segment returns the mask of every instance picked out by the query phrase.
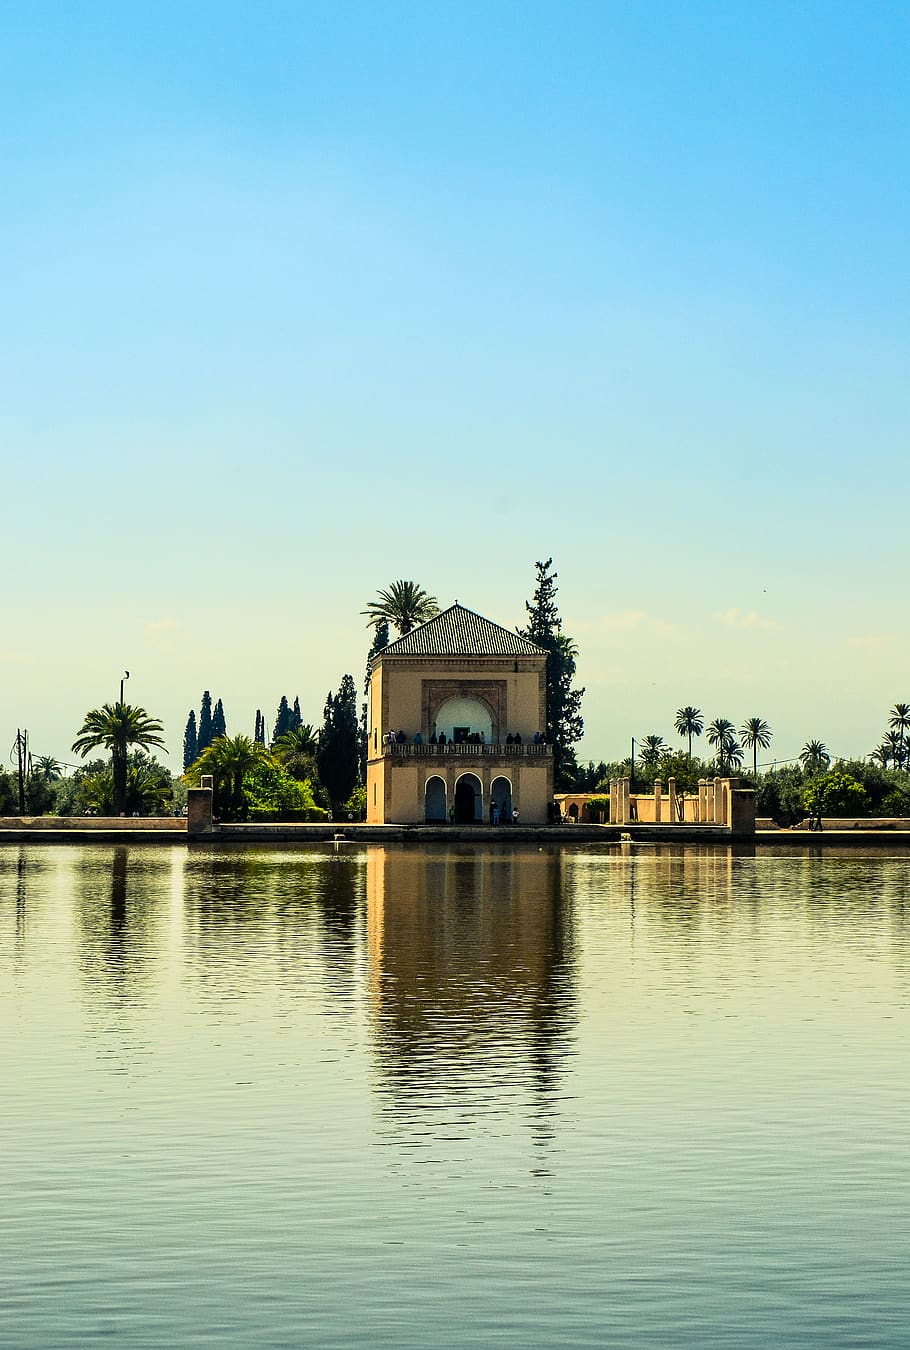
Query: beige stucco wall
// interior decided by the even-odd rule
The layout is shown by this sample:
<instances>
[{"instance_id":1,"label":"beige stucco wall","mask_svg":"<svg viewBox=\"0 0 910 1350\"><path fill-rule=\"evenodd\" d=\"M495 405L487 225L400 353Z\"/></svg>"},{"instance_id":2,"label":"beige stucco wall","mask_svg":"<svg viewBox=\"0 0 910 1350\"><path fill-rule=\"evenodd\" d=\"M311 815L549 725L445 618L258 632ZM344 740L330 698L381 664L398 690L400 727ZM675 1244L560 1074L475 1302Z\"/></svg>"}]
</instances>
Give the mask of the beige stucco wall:
<instances>
[{"instance_id":1,"label":"beige stucco wall","mask_svg":"<svg viewBox=\"0 0 910 1350\"><path fill-rule=\"evenodd\" d=\"M462 695L485 698L485 686L505 687L499 730L502 741L509 734L520 733L524 741L532 741L534 733L545 729L545 658L476 657L444 661L431 658L388 658L378 663L372 674L370 697L370 753L375 755L381 747L383 735L390 730L403 730L410 739L418 730L427 741L433 732L432 711L428 717L428 684L434 687L440 699L444 685L458 685ZM377 732L378 745L374 743L373 730ZM494 706L494 716L501 710Z\"/></svg>"},{"instance_id":2,"label":"beige stucco wall","mask_svg":"<svg viewBox=\"0 0 910 1350\"><path fill-rule=\"evenodd\" d=\"M504 776L510 781L512 802L522 824L546 824L548 817L548 804L552 798L552 758L543 756L527 759L517 757L509 760L493 755L476 756L455 753L448 755L411 757L385 756L367 763L367 822L375 823L424 824L426 784L430 777L440 777L445 781L447 809L452 804L458 779L465 773L471 773L480 781L482 790L483 822L488 823L493 781Z\"/></svg>"}]
</instances>

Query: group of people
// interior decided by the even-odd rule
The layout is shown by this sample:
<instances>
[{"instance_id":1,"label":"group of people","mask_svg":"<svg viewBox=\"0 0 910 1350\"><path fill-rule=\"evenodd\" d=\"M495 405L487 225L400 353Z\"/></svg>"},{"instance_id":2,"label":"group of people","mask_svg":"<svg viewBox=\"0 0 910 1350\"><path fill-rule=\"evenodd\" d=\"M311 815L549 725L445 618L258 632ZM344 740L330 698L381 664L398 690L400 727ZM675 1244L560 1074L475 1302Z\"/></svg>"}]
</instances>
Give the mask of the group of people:
<instances>
[{"instance_id":1,"label":"group of people","mask_svg":"<svg viewBox=\"0 0 910 1350\"><path fill-rule=\"evenodd\" d=\"M490 822L492 826L505 825L517 825L520 813L515 808L511 809L507 800L501 803L491 800L490 805Z\"/></svg>"},{"instance_id":2,"label":"group of people","mask_svg":"<svg viewBox=\"0 0 910 1350\"><path fill-rule=\"evenodd\" d=\"M430 745L443 748L459 744L482 746L486 745L485 733L481 731L461 734L457 737L447 737L443 731L438 733L434 731L429 740ZM385 743L391 745L408 743L408 737L402 729L398 731L389 731L385 736ZM521 746L523 742L521 734L517 732L507 734L505 742L506 746ZM545 735L538 731L533 734L533 745L547 745ZM413 745L423 745L422 733L417 732L413 738Z\"/></svg>"}]
</instances>

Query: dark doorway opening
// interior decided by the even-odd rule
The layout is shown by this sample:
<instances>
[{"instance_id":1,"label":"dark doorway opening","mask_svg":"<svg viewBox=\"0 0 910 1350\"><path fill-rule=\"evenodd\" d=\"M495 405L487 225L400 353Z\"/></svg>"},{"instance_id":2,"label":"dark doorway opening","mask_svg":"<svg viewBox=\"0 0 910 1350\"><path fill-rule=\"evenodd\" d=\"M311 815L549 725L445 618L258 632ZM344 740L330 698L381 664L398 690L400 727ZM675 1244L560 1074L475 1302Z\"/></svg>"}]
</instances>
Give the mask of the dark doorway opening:
<instances>
[{"instance_id":1,"label":"dark doorway opening","mask_svg":"<svg viewBox=\"0 0 910 1350\"><path fill-rule=\"evenodd\" d=\"M471 775L461 778L456 786L454 801L455 815L455 822L461 824L472 824L480 820L480 799L479 784Z\"/></svg>"}]
</instances>

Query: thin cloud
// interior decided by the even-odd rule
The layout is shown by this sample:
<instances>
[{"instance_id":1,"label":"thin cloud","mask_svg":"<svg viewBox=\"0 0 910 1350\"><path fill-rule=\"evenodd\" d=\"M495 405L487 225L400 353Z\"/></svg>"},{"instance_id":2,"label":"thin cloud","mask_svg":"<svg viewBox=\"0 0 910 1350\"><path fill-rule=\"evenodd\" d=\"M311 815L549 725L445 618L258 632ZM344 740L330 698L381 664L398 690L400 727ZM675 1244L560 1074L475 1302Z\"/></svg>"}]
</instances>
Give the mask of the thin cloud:
<instances>
[{"instance_id":1,"label":"thin cloud","mask_svg":"<svg viewBox=\"0 0 910 1350\"><path fill-rule=\"evenodd\" d=\"M755 610L743 611L734 607L717 616L719 622L726 626L749 630L774 630L780 628L780 624L775 620L762 617Z\"/></svg>"}]
</instances>

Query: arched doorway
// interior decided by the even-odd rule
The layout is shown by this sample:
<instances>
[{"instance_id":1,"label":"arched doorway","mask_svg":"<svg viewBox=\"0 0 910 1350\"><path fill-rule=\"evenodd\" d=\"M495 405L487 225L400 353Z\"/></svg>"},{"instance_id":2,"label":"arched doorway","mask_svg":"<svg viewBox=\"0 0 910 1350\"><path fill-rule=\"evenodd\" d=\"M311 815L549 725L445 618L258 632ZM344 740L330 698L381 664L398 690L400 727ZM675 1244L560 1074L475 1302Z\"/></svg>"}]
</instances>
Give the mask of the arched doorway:
<instances>
[{"instance_id":1,"label":"arched doorway","mask_svg":"<svg viewBox=\"0 0 910 1350\"><path fill-rule=\"evenodd\" d=\"M577 803L573 802L569 807L568 814L569 818L575 823L577 823L579 816L579 809Z\"/></svg>"},{"instance_id":2,"label":"arched doorway","mask_svg":"<svg viewBox=\"0 0 910 1350\"><path fill-rule=\"evenodd\" d=\"M435 721L435 731L446 735L448 740L453 740L457 743L476 732L481 735L485 743L491 743L493 734L492 719L488 707L475 698L467 697L453 697L443 703L436 714Z\"/></svg>"},{"instance_id":3,"label":"arched doorway","mask_svg":"<svg viewBox=\"0 0 910 1350\"><path fill-rule=\"evenodd\" d=\"M425 796L425 819L427 823L435 823L447 821L446 786L445 782L440 776L432 776L426 781Z\"/></svg>"},{"instance_id":4,"label":"arched doorway","mask_svg":"<svg viewBox=\"0 0 910 1350\"><path fill-rule=\"evenodd\" d=\"M494 802L500 809L500 823L511 823L512 803L512 788L510 780L505 777L496 777L493 781L491 787L491 809Z\"/></svg>"},{"instance_id":5,"label":"arched doorway","mask_svg":"<svg viewBox=\"0 0 910 1350\"><path fill-rule=\"evenodd\" d=\"M482 786L479 779L473 774L463 774L456 783L454 800L455 822L462 824L470 824L482 822Z\"/></svg>"}]
</instances>

